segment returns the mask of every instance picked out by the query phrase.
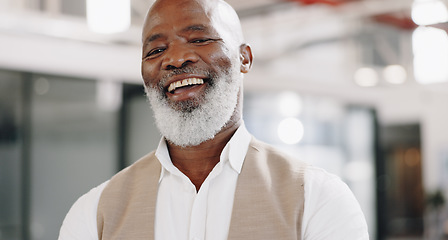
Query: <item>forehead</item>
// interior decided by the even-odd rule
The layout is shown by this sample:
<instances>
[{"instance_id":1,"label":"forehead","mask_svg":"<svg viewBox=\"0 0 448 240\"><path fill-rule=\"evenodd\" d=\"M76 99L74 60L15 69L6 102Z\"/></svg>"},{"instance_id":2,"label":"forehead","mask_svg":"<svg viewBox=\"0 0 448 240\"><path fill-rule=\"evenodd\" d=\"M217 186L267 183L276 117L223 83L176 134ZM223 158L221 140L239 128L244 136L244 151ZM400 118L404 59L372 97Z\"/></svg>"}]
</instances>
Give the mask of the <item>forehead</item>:
<instances>
[{"instance_id":1,"label":"forehead","mask_svg":"<svg viewBox=\"0 0 448 240\"><path fill-rule=\"evenodd\" d=\"M205 27L209 31L214 30L215 27L212 21L212 17L210 12L207 8L207 6L196 1L174 1L166 0L157 2L155 4L148 13L143 30L143 37L144 39L153 34L163 31L171 30L178 31L192 25L200 25Z\"/></svg>"}]
</instances>

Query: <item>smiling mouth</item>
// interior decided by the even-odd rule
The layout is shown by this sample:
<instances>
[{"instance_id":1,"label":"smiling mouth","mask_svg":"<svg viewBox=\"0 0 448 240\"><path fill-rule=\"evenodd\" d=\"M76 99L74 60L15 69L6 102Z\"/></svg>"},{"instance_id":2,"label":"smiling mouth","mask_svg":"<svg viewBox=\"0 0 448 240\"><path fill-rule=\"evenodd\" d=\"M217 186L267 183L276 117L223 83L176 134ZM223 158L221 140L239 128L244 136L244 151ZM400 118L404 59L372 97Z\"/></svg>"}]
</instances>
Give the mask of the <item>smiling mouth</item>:
<instances>
[{"instance_id":1,"label":"smiling mouth","mask_svg":"<svg viewBox=\"0 0 448 240\"><path fill-rule=\"evenodd\" d=\"M169 85L167 91L171 93L174 93L177 89L189 86L196 85L200 85L204 84L204 80L199 78L189 78L185 79L174 82Z\"/></svg>"}]
</instances>

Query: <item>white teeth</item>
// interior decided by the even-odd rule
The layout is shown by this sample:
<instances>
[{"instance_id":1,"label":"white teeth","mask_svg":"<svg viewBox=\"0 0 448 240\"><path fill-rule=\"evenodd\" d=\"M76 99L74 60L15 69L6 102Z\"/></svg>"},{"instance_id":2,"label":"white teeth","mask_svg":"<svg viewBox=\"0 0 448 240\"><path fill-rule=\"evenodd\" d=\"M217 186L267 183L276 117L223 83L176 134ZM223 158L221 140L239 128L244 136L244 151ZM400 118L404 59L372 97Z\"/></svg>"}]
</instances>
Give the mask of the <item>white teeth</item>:
<instances>
[{"instance_id":1,"label":"white teeth","mask_svg":"<svg viewBox=\"0 0 448 240\"><path fill-rule=\"evenodd\" d=\"M170 92L180 87L188 86L189 85L202 84L204 83L203 79L197 78L189 78L187 79L181 80L171 83L168 88L168 92Z\"/></svg>"}]
</instances>

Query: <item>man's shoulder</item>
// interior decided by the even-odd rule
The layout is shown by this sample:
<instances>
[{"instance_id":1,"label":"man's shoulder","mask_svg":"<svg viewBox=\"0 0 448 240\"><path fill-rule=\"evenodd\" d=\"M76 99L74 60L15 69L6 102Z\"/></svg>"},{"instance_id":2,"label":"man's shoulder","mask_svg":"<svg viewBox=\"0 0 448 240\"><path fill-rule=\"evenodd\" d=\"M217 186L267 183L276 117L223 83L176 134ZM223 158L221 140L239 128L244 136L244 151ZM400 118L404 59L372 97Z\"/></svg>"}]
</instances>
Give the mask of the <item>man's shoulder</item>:
<instances>
[{"instance_id":1,"label":"man's shoulder","mask_svg":"<svg viewBox=\"0 0 448 240\"><path fill-rule=\"evenodd\" d=\"M339 176L328 172L324 169L319 167L314 166L303 160L298 156L294 156L275 146L265 142L259 140L254 137L250 143L248 154L250 156L254 156L258 159L264 158L272 164L277 165L277 164L284 165L288 167L299 168L304 172L305 177L305 181L317 183L324 185L330 182L335 182L335 184L344 184Z\"/></svg>"},{"instance_id":2,"label":"man's shoulder","mask_svg":"<svg viewBox=\"0 0 448 240\"><path fill-rule=\"evenodd\" d=\"M291 155L280 149L272 145L259 140L255 138L253 138L249 145L248 156L253 156L259 160L263 160L268 161L272 164L276 164L287 165L288 167L299 168L303 169L307 167L308 163L300 159L299 157Z\"/></svg>"},{"instance_id":3,"label":"man's shoulder","mask_svg":"<svg viewBox=\"0 0 448 240\"><path fill-rule=\"evenodd\" d=\"M117 173L111 178L109 182L105 188L105 190L110 190L110 188L119 188L123 186L142 181L142 178L149 177L154 178L158 178L160 175L161 168L160 164L155 155L155 151L152 151L135 162L129 166L123 169Z\"/></svg>"},{"instance_id":4,"label":"man's shoulder","mask_svg":"<svg viewBox=\"0 0 448 240\"><path fill-rule=\"evenodd\" d=\"M115 229L135 229L136 223L141 223L146 227L151 225L147 220L151 218L151 215L154 211L155 204L157 193L157 189L161 171L161 166L153 151L113 176L103 191L99 199L97 211L97 223L99 235L104 239L110 239L110 234L116 234ZM120 234L122 234L126 231L121 231Z\"/></svg>"},{"instance_id":5,"label":"man's shoulder","mask_svg":"<svg viewBox=\"0 0 448 240\"><path fill-rule=\"evenodd\" d=\"M305 238L312 238L316 236L323 239L369 239L365 218L357 200L347 185L337 176L317 167L311 166L305 170L305 184L304 188L305 198L303 221L302 230L303 228Z\"/></svg>"},{"instance_id":6,"label":"man's shoulder","mask_svg":"<svg viewBox=\"0 0 448 240\"><path fill-rule=\"evenodd\" d=\"M145 155L130 165L125 168L121 170L113 176L111 180L115 178L118 178L124 175L127 175L136 171L141 171L145 169L153 167L157 167L157 164L160 164L155 155L155 151L153 151Z\"/></svg>"},{"instance_id":7,"label":"man's shoulder","mask_svg":"<svg viewBox=\"0 0 448 240\"><path fill-rule=\"evenodd\" d=\"M103 190L107 185L109 181L106 181L91 190L80 197L72 206L63 221L59 234L59 240L74 239L75 235L77 239L81 239L90 240L97 239L96 219L96 215L98 203Z\"/></svg>"}]
</instances>

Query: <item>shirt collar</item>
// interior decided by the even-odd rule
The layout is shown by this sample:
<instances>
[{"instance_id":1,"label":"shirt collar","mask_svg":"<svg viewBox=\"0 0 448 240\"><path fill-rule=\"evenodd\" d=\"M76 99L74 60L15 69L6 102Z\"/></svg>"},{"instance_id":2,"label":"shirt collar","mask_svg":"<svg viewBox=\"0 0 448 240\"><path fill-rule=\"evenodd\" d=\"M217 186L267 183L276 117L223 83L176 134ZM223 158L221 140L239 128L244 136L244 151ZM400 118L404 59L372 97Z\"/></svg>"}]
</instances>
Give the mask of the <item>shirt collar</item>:
<instances>
[{"instance_id":1,"label":"shirt collar","mask_svg":"<svg viewBox=\"0 0 448 240\"><path fill-rule=\"evenodd\" d=\"M252 137L246 128L243 122L240 126L225 147L228 147L228 155L229 161L233 169L240 174L248 148ZM221 162L223 157L221 153Z\"/></svg>"},{"instance_id":2,"label":"shirt collar","mask_svg":"<svg viewBox=\"0 0 448 240\"><path fill-rule=\"evenodd\" d=\"M223 150L220 157L220 162L226 162L228 158L231 167L239 174L241 172L242 166L252 137L246 128L243 122L226 145ZM163 136L160 141L157 149L155 154L162 166L162 170L161 175L159 181L163 178L165 171L178 175L182 173L172 164L165 138Z\"/></svg>"}]
</instances>

